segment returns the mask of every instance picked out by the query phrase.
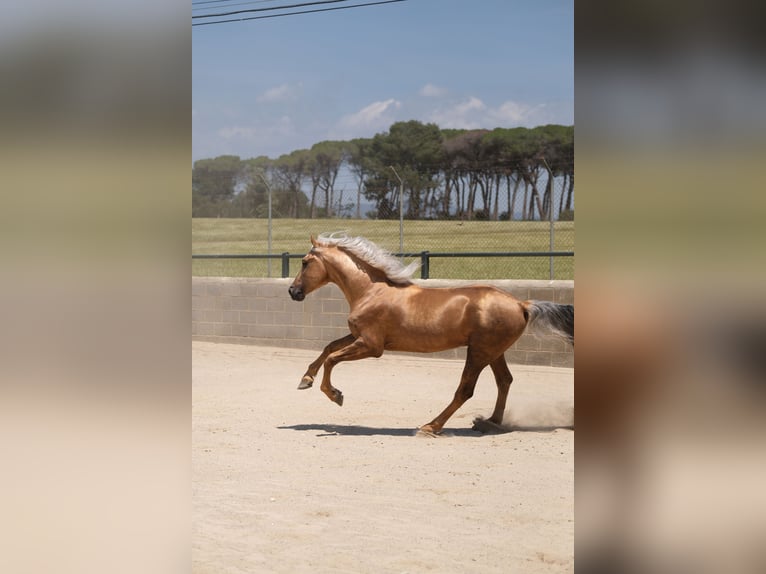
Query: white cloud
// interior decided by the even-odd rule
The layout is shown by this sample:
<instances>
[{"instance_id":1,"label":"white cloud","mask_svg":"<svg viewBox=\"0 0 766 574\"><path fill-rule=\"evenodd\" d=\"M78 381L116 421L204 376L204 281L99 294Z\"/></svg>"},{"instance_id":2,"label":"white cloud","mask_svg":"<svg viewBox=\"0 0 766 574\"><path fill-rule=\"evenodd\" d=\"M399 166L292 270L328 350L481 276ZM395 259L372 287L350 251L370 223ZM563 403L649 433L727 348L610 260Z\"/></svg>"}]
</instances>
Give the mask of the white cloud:
<instances>
[{"instance_id":1,"label":"white cloud","mask_svg":"<svg viewBox=\"0 0 766 574\"><path fill-rule=\"evenodd\" d=\"M427 97L441 97L446 95L448 91L446 88L440 87L430 83L424 85L418 93L422 96Z\"/></svg>"},{"instance_id":2,"label":"white cloud","mask_svg":"<svg viewBox=\"0 0 766 574\"><path fill-rule=\"evenodd\" d=\"M282 84L282 85L271 88L259 95L256 99L256 103L276 103L288 100L294 99L295 95L294 90L287 84Z\"/></svg>"},{"instance_id":3,"label":"white cloud","mask_svg":"<svg viewBox=\"0 0 766 574\"><path fill-rule=\"evenodd\" d=\"M465 102L456 105L454 109L456 113L465 114L469 113L473 111L480 111L486 109L486 105L478 98L472 96Z\"/></svg>"},{"instance_id":4,"label":"white cloud","mask_svg":"<svg viewBox=\"0 0 766 574\"><path fill-rule=\"evenodd\" d=\"M435 123L441 128L464 129L477 129L481 128L492 129L496 127L533 127L550 123L572 124L572 106L570 102L532 104L510 100L503 102L499 107L489 107L477 97L472 96L466 100L454 104L448 107L435 109L429 114L428 121Z\"/></svg>"},{"instance_id":5,"label":"white cloud","mask_svg":"<svg viewBox=\"0 0 766 574\"><path fill-rule=\"evenodd\" d=\"M503 126L507 125L531 127L541 124L540 120L546 115L545 104L532 105L514 101L506 101L498 108L492 111L490 115L497 124Z\"/></svg>"},{"instance_id":6,"label":"white cloud","mask_svg":"<svg viewBox=\"0 0 766 574\"><path fill-rule=\"evenodd\" d=\"M384 101L374 102L355 113L343 117L340 121L341 127L354 130L386 128L394 121L392 112L400 108L402 103L394 99L389 99Z\"/></svg>"},{"instance_id":7,"label":"white cloud","mask_svg":"<svg viewBox=\"0 0 766 574\"><path fill-rule=\"evenodd\" d=\"M251 139L260 131L253 127L235 126L220 128L217 133L222 139Z\"/></svg>"},{"instance_id":8,"label":"white cloud","mask_svg":"<svg viewBox=\"0 0 766 574\"><path fill-rule=\"evenodd\" d=\"M331 125L314 117L285 115L279 116L273 113L253 114L245 120L240 114L234 115L213 126L202 119L210 115L196 107L193 123L195 157L212 157L225 153L231 153L245 157L264 155L275 157L294 150L311 147L314 143L327 139L347 140L358 137L369 137L386 130L396 121L414 119L424 122L432 122L444 129L486 129L536 126L551 123L568 125L573 123L573 101L551 101L539 103L508 100L497 106L489 106L476 95L459 100L445 101L421 98L414 102L420 109L416 110L393 98L374 102L342 118ZM265 116L259 122L258 115Z\"/></svg>"},{"instance_id":9,"label":"white cloud","mask_svg":"<svg viewBox=\"0 0 766 574\"><path fill-rule=\"evenodd\" d=\"M287 116L282 116L273 123L268 125L242 125L228 126L221 128L216 132L219 137L225 140L237 140L257 143L268 142L270 139L293 135L294 131L294 127L291 118Z\"/></svg>"},{"instance_id":10,"label":"white cloud","mask_svg":"<svg viewBox=\"0 0 766 574\"><path fill-rule=\"evenodd\" d=\"M486 105L478 98L471 96L468 100L460 102L445 109L439 109L432 112L429 121L435 123L441 128L466 129L473 129L481 127L485 127L484 124Z\"/></svg>"}]
</instances>

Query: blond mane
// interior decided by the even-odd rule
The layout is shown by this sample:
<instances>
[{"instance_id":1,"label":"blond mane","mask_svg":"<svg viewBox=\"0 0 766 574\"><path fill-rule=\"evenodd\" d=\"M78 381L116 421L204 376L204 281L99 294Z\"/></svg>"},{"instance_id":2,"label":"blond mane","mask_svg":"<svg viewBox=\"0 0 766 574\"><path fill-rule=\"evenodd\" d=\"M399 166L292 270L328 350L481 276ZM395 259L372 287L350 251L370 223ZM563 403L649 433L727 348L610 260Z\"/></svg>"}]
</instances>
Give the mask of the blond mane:
<instances>
[{"instance_id":1,"label":"blond mane","mask_svg":"<svg viewBox=\"0 0 766 574\"><path fill-rule=\"evenodd\" d=\"M389 252L363 237L351 237L343 233L336 232L328 234L321 234L317 239L319 244L325 246L333 246L343 249L379 271L383 272L392 283L401 284L411 284L412 276L419 267L419 262L414 262L405 266Z\"/></svg>"}]
</instances>

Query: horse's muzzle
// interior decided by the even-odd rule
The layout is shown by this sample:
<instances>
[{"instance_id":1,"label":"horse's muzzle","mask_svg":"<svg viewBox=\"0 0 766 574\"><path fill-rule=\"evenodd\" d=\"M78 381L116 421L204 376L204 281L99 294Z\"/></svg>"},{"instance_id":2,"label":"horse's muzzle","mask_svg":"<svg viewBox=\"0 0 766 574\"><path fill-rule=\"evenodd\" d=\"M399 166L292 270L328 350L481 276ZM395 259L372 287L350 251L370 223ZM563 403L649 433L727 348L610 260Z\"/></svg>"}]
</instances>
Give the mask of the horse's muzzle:
<instances>
[{"instance_id":1,"label":"horse's muzzle","mask_svg":"<svg viewBox=\"0 0 766 574\"><path fill-rule=\"evenodd\" d=\"M301 287L290 286L288 291L291 297L294 301L302 301L305 299L305 295Z\"/></svg>"}]
</instances>

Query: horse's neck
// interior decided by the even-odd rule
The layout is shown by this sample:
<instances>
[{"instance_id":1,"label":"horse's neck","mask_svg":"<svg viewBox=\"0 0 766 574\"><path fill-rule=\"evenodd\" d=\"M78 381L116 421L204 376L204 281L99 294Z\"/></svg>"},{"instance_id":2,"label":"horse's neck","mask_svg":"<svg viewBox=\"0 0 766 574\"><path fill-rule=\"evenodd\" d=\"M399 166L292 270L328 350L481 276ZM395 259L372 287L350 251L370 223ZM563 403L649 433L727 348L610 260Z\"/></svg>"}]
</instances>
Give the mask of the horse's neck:
<instances>
[{"instance_id":1,"label":"horse's neck","mask_svg":"<svg viewBox=\"0 0 766 574\"><path fill-rule=\"evenodd\" d=\"M334 258L331 273L330 273L332 281L339 287L344 294L348 302L351 306L365 294L372 286L375 282L380 280L379 272L368 265L350 256L339 257Z\"/></svg>"}]
</instances>

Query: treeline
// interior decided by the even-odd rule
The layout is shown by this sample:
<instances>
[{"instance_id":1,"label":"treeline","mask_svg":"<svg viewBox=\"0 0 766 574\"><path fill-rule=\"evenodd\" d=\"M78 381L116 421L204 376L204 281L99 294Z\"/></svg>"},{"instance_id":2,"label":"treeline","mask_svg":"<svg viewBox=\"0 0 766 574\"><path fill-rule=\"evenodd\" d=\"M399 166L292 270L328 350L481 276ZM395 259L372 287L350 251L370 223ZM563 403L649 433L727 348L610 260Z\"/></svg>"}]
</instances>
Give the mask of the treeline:
<instances>
[{"instance_id":1,"label":"treeline","mask_svg":"<svg viewBox=\"0 0 766 574\"><path fill-rule=\"evenodd\" d=\"M573 215L574 171L574 127L557 125L489 130L462 130L446 129L412 120L393 124L388 131L371 137L346 141L325 141L274 159L263 156L245 160L229 155L195 161L192 173L192 213L194 217L267 217L269 190L272 198L272 216L297 218L342 217L398 218L401 184L405 217L412 219L549 219L552 208L554 218L570 219ZM363 197L374 208L362 214ZM560 192L556 201L554 187ZM354 182L349 193L348 181Z\"/></svg>"}]
</instances>

